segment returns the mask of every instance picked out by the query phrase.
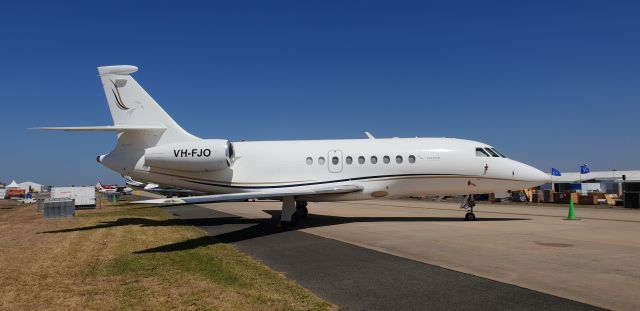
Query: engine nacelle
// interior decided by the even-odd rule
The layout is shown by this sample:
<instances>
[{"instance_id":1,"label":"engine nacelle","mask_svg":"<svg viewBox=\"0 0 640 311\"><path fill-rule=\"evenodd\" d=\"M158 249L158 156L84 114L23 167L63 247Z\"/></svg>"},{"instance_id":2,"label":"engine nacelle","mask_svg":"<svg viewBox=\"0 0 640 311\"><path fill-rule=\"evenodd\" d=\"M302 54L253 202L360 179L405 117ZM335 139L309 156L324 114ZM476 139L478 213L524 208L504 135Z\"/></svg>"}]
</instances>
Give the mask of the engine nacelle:
<instances>
[{"instance_id":1,"label":"engine nacelle","mask_svg":"<svg viewBox=\"0 0 640 311\"><path fill-rule=\"evenodd\" d=\"M202 140L170 144L153 147L145 150L144 160L145 166L175 170L198 172L215 171L227 168L232 166L235 159L234 149L233 144L226 140L212 139Z\"/></svg>"}]
</instances>

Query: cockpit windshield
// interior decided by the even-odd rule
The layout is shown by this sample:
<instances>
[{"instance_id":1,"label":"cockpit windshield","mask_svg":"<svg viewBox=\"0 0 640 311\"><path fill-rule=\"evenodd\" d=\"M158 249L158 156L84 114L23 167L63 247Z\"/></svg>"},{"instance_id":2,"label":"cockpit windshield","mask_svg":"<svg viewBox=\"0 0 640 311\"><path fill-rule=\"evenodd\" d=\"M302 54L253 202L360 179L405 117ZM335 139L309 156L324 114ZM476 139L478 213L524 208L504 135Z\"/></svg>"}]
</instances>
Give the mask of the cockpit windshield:
<instances>
[{"instance_id":1,"label":"cockpit windshield","mask_svg":"<svg viewBox=\"0 0 640 311\"><path fill-rule=\"evenodd\" d=\"M491 148L491 150L492 150L500 156L504 158L505 158L507 157L496 149L495 148Z\"/></svg>"},{"instance_id":2,"label":"cockpit windshield","mask_svg":"<svg viewBox=\"0 0 640 311\"><path fill-rule=\"evenodd\" d=\"M479 157L499 157L506 158L506 156L501 153L494 148L488 147L477 147L475 151L476 151L476 156Z\"/></svg>"},{"instance_id":3,"label":"cockpit windshield","mask_svg":"<svg viewBox=\"0 0 640 311\"><path fill-rule=\"evenodd\" d=\"M476 148L476 156L481 157L490 157L488 153L482 148Z\"/></svg>"},{"instance_id":4,"label":"cockpit windshield","mask_svg":"<svg viewBox=\"0 0 640 311\"><path fill-rule=\"evenodd\" d=\"M486 151L494 157L500 157L499 155L490 148L485 148Z\"/></svg>"}]
</instances>

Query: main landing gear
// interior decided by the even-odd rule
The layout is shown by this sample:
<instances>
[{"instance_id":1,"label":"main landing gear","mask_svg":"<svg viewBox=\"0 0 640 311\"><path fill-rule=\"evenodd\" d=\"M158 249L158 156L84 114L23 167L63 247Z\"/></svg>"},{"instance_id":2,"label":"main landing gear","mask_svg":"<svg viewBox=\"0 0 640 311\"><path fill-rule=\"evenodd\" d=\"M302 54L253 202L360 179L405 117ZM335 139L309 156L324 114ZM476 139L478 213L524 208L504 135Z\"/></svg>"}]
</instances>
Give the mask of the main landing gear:
<instances>
[{"instance_id":1,"label":"main landing gear","mask_svg":"<svg viewBox=\"0 0 640 311\"><path fill-rule=\"evenodd\" d=\"M307 203L306 201L295 201L295 197L283 197L283 203L280 224L283 226L292 226L296 224L297 220L306 218L308 214Z\"/></svg>"},{"instance_id":2,"label":"main landing gear","mask_svg":"<svg viewBox=\"0 0 640 311\"><path fill-rule=\"evenodd\" d=\"M301 219L307 218L308 214L307 204L309 204L305 201L296 201L296 212L295 214L299 216L300 220Z\"/></svg>"},{"instance_id":3,"label":"main landing gear","mask_svg":"<svg viewBox=\"0 0 640 311\"><path fill-rule=\"evenodd\" d=\"M467 210L467 212L464 219L467 221L474 221L476 220L476 216L473 212L473 208L474 208L476 204L473 195L469 194L461 206L459 207Z\"/></svg>"}]
</instances>

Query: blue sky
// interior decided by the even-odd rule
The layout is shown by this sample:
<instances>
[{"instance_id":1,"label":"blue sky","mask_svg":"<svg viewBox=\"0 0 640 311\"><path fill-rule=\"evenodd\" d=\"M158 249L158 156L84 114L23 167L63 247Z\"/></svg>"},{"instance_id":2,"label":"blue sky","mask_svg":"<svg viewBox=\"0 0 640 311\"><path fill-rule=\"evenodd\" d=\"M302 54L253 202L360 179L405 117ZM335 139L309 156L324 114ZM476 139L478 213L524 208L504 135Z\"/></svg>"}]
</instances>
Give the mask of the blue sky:
<instances>
[{"instance_id":1,"label":"blue sky","mask_svg":"<svg viewBox=\"0 0 640 311\"><path fill-rule=\"evenodd\" d=\"M0 8L0 101L3 142L0 154L0 181L31 180L47 184L92 184L96 182L122 182L118 175L95 163L95 156L110 151L116 138L110 133L72 133L27 131L28 127L64 125L104 125L112 123L95 68L100 65L131 64L141 67L135 78L184 127L198 137L261 140L360 138L365 130L379 137L430 136L468 138L492 144L513 158L547 171L553 166L563 171L577 171L579 164L588 163L592 170L640 169L637 119L640 115L640 1L442 1L437 3L390 1L171 1L46 2L8 1Z\"/></svg>"}]
</instances>

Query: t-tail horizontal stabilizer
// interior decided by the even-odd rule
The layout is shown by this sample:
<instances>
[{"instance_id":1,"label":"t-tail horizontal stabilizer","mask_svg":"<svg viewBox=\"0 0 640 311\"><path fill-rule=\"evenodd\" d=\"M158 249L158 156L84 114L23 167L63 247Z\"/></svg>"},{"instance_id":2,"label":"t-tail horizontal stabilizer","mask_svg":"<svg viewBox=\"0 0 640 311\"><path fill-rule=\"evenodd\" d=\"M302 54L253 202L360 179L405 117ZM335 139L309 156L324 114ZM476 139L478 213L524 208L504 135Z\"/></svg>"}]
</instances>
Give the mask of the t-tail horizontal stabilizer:
<instances>
[{"instance_id":1,"label":"t-tail horizontal stabilizer","mask_svg":"<svg viewBox=\"0 0 640 311\"><path fill-rule=\"evenodd\" d=\"M93 126L71 127L42 127L30 128L30 130L44 130L67 131L73 131L90 132L101 131L112 132L135 131L163 131L167 129L166 127L162 126L136 125L112 125L108 126Z\"/></svg>"}]
</instances>

